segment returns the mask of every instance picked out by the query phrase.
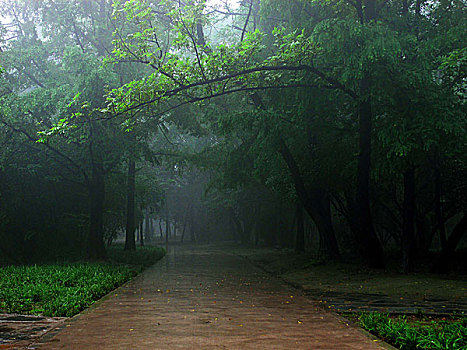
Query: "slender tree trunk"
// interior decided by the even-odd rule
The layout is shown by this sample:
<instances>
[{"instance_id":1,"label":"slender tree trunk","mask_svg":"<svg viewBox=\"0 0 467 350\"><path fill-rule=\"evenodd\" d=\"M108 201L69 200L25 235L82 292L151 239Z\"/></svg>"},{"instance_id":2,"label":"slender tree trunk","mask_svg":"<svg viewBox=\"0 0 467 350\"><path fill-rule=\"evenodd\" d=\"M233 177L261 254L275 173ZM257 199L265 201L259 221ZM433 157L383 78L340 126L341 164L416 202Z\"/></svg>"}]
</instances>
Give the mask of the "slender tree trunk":
<instances>
[{"instance_id":1,"label":"slender tree trunk","mask_svg":"<svg viewBox=\"0 0 467 350\"><path fill-rule=\"evenodd\" d=\"M146 209L145 212L145 217L144 221L145 227L144 231L146 236L145 237L146 240L150 239L151 236L150 225L151 218L150 217L149 210Z\"/></svg>"},{"instance_id":2,"label":"slender tree trunk","mask_svg":"<svg viewBox=\"0 0 467 350\"><path fill-rule=\"evenodd\" d=\"M90 260L104 260L107 258L103 236L103 217L105 193L105 185L104 176L100 165L94 164L92 168L92 172L89 186L90 210L90 222L88 234L88 240L87 255Z\"/></svg>"},{"instance_id":3,"label":"slender tree trunk","mask_svg":"<svg viewBox=\"0 0 467 350\"><path fill-rule=\"evenodd\" d=\"M413 270L413 261L415 253L415 169L412 167L404 172L404 191L403 214L402 250L402 269L405 274Z\"/></svg>"},{"instance_id":4,"label":"slender tree trunk","mask_svg":"<svg viewBox=\"0 0 467 350\"><path fill-rule=\"evenodd\" d=\"M319 234L324 246L325 254L328 259L339 259L340 255L336 237L332 223L330 208L330 202L329 198L325 192L315 187L310 193L306 190L303 179L297 164L294 158L283 139L279 139L279 150L290 171L295 187L297 195L303 206L315 223L318 229Z\"/></svg>"},{"instance_id":5,"label":"slender tree trunk","mask_svg":"<svg viewBox=\"0 0 467 350\"><path fill-rule=\"evenodd\" d=\"M170 223L168 218L168 214L166 217L166 234L165 236L166 242L167 245L169 241L170 227Z\"/></svg>"},{"instance_id":6,"label":"slender tree trunk","mask_svg":"<svg viewBox=\"0 0 467 350\"><path fill-rule=\"evenodd\" d=\"M451 267L451 262L455 252L457 246L461 240L463 236L467 231L467 213L464 212L464 214L460 221L457 223L447 241L445 247L442 251L439 257L435 263L432 269L433 272L441 273L445 273L449 271Z\"/></svg>"},{"instance_id":7,"label":"slender tree trunk","mask_svg":"<svg viewBox=\"0 0 467 350\"><path fill-rule=\"evenodd\" d=\"M241 240L238 232L237 227L235 223L234 216L236 214L231 213L230 220L229 220L230 222L231 230L234 236L235 242L236 243L241 243Z\"/></svg>"},{"instance_id":8,"label":"slender tree trunk","mask_svg":"<svg viewBox=\"0 0 467 350\"><path fill-rule=\"evenodd\" d=\"M140 240L140 246L144 246L144 237L143 224L143 220L141 220L139 226L140 238L139 236Z\"/></svg>"},{"instance_id":9,"label":"slender tree trunk","mask_svg":"<svg viewBox=\"0 0 467 350\"><path fill-rule=\"evenodd\" d=\"M191 212L190 217L190 241L193 243L195 243L196 239L195 226L194 214L195 213Z\"/></svg>"},{"instance_id":10,"label":"slender tree trunk","mask_svg":"<svg viewBox=\"0 0 467 350\"><path fill-rule=\"evenodd\" d=\"M415 217L415 221L416 235L417 245L418 249L421 254L425 254L427 253L429 248L428 245L427 240L428 242L427 235L428 236L425 223L426 219L424 214L418 212Z\"/></svg>"},{"instance_id":11,"label":"slender tree trunk","mask_svg":"<svg viewBox=\"0 0 467 350\"><path fill-rule=\"evenodd\" d=\"M185 235L187 223L186 218L184 221L181 237L180 242L183 243Z\"/></svg>"},{"instance_id":12,"label":"slender tree trunk","mask_svg":"<svg viewBox=\"0 0 467 350\"><path fill-rule=\"evenodd\" d=\"M172 227L171 222L169 218L170 217L167 217L167 221L168 237L171 238L172 238Z\"/></svg>"},{"instance_id":13,"label":"slender tree trunk","mask_svg":"<svg viewBox=\"0 0 467 350\"><path fill-rule=\"evenodd\" d=\"M160 239L163 240L163 235L162 220L162 216L160 216L159 219L158 223L159 227L160 235Z\"/></svg>"},{"instance_id":14,"label":"slender tree trunk","mask_svg":"<svg viewBox=\"0 0 467 350\"><path fill-rule=\"evenodd\" d=\"M130 158L128 165L127 202L127 209L126 232L125 245L124 250L128 251L132 251L136 250L135 237L136 224L135 221L135 186L136 170L135 163L134 159Z\"/></svg>"},{"instance_id":15,"label":"slender tree trunk","mask_svg":"<svg viewBox=\"0 0 467 350\"><path fill-rule=\"evenodd\" d=\"M437 161L435 165L434 175L435 179L434 178L435 184L435 194L434 203L438 229L439 229L439 235L442 249L446 249L446 237L445 222L443 216L441 199L442 195L441 178L439 166L439 161Z\"/></svg>"},{"instance_id":16,"label":"slender tree trunk","mask_svg":"<svg viewBox=\"0 0 467 350\"><path fill-rule=\"evenodd\" d=\"M366 259L370 267L377 268L384 268L384 260L383 249L374 229L370 206L370 174L371 150L372 112L370 98L370 76L366 73L360 84L360 92L362 101L359 102L359 152L357 179L356 207L358 224L355 231L357 243L359 244L361 253Z\"/></svg>"},{"instance_id":17,"label":"slender tree trunk","mask_svg":"<svg viewBox=\"0 0 467 350\"><path fill-rule=\"evenodd\" d=\"M237 215L233 215L233 221L235 225L237 232L238 235L240 239L240 244L243 245L248 245L249 241L248 233L246 227L245 223L244 221L242 225L242 222Z\"/></svg>"},{"instance_id":18,"label":"slender tree trunk","mask_svg":"<svg viewBox=\"0 0 467 350\"><path fill-rule=\"evenodd\" d=\"M305 250L305 236L304 225L303 206L302 204L299 200L296 204L296 215L297 229L296 233L295 250L297 252L304 252Z\"/></svg>"}]
</instances>

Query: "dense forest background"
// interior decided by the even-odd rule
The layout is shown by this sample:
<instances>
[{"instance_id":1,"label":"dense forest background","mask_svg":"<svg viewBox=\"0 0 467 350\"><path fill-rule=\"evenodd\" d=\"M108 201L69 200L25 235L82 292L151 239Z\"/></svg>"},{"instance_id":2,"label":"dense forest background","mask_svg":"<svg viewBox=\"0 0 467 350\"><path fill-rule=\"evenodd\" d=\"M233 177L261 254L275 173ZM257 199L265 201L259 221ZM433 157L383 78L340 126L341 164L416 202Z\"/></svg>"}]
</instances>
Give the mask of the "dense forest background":
<instances>
[{"instance_id":1,"label":"dense forest background","mask_svg":"<svg viewBox=\"0 0 467 350\"><path fill-rule=\"evenodd\" d=\"M178 229L178 240L205 242L227 239L249 244L296 248L330 260L353 259L382 269L387 258L399 258L401 271L410 272L428 260L433 271L445 272L452 268L456 255L465 257L465 233L467 229L467 130L466 105L467 35L465 2L461 0L426 1L422 0L255 0L212 2L201 0L0 0L0 253L2 262L27 263L50 259L106 259L106 247L119 233L126 232L125 250L135 249L135 233L138 228L140 242L172 237Z\"/></svg>"}]
</instances>

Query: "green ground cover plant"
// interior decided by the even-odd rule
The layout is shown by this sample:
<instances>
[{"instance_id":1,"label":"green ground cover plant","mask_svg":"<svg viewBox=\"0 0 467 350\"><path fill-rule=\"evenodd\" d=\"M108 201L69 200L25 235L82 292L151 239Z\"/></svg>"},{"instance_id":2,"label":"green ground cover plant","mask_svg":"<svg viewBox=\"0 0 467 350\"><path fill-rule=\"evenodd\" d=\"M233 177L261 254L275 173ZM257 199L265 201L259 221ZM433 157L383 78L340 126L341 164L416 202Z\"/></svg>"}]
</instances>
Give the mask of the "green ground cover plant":
<instances>
[{"instance_id":1,"label":"green ground cover plant","mask_svg":"<svg viewBox=\"0 0 467 350\"><path fill-rule=\"evenodd\" d=\"M133 277L145 267L151 265L164 256L165 252L162 248L150 247L138 249L134 252L128 253L116 246L109 249L109 257L112 263L71 263L25 266L9 266L0 268L0 312L43 315L48 316L69 317L78 313L108 293Z\"/></svg>"},{"instance_id":2,"label":"green ground cover plant","mask_svg":"<svg viewBox=\"0 0 467 350\"><path fill-rule=\"evenodd\" d=\"M361 326L368 331L400 349L409 350L436 350L440 349L451 350L463 350L467 349L467 317L463 317L456 320L436 320L432 321L416 320L410 320L405 317L391 318L387 314L375 313L364 313L359 316L358 321Z\"/></svg>"}]
</instances>

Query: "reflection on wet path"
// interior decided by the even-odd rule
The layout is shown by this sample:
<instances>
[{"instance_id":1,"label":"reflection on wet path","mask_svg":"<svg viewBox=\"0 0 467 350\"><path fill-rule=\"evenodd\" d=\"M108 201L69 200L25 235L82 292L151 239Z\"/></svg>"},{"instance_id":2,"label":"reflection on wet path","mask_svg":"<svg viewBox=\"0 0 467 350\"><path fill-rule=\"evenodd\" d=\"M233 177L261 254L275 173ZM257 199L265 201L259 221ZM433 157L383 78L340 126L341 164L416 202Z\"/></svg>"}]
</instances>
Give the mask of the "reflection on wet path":
<instances>
[{"instance_id":1,"label":"reflection on wet path","mask_svg":"<svg viewBox=\"0 0 467 350\"><path fill-rule=\"evenodd\" d=\"M319 307L278 280L255 268L246 260L214 247L188 246L169 246L166 257L129 283L115 291L93 308L67 323L57 335L44 339L42 349L381 349L377 342L370 339L359 330L347 325L340 319Z\"/></svg>"}]
</instances>

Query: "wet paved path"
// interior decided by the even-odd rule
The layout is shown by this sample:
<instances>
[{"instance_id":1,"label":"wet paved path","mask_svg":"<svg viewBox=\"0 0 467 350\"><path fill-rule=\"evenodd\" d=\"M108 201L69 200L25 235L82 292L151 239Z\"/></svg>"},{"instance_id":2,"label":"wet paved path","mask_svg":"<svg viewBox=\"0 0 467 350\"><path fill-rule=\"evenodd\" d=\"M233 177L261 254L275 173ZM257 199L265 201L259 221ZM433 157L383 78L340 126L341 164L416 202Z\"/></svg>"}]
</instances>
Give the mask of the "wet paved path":
<instances>
[{"instance_id":1,"label":"wet paved path","mask_svg":"<svg viewBox=\"0 0 467 350\"><path fill-rule=\"evenodd\" d=\"M126 349L242 349L307 349L311 350L368 349L381 349L390 347L372 339L360 330L346 324L343 320L320 307L283 283L250 264L247 260L212 248L190 247L172 247L165 258L129 283L116 290L87 311L65 323L60 331L47 335L28 349Z\"/></svg>"}]
</instances>

